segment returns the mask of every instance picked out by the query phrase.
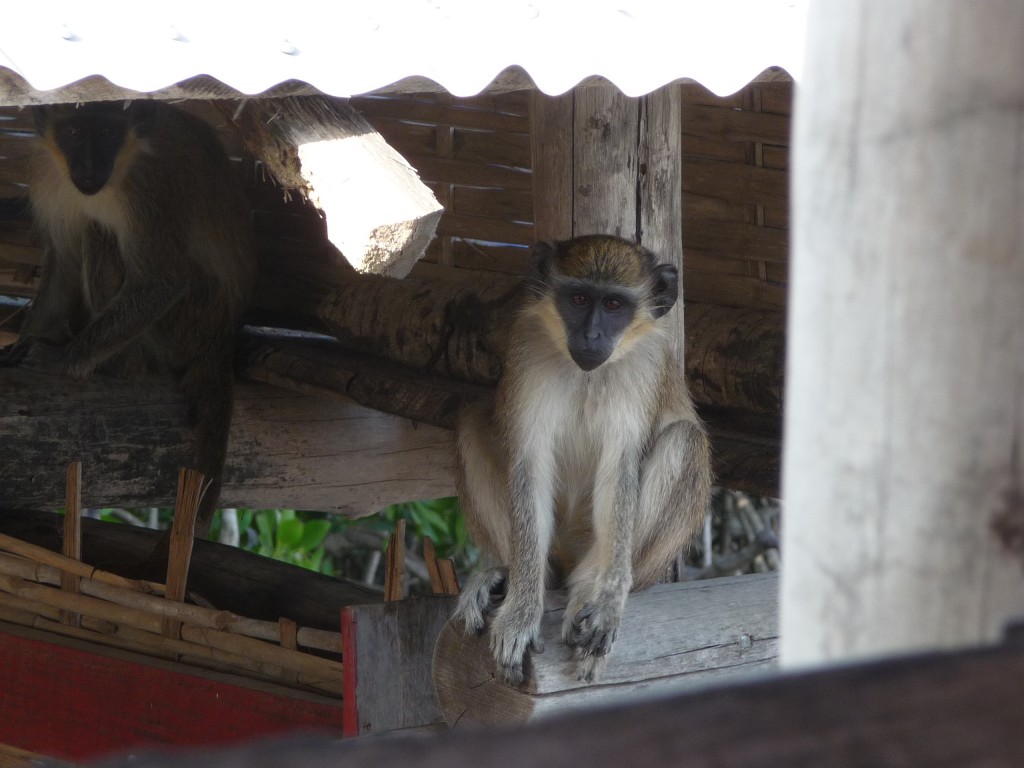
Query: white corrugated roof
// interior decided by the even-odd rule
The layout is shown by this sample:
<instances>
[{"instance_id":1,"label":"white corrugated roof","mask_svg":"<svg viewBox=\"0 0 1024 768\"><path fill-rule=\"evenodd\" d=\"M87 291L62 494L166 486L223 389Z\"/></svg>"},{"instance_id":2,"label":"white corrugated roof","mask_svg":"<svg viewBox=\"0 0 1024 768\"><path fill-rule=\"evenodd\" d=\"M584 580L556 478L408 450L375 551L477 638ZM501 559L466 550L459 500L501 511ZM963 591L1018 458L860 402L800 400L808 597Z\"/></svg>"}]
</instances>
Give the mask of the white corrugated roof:
<instances>
[{"instance_id":1,"label":"white corrugated roof","mask_svg":"<svg viewBox=\"0 0 1024 768\"><path fill-rule=\"evenodd\" d=\"M427 76L456 96L472 95L484 89L499 72L514 64L524 68L544 93L563 93L590 75L604 76L629 96L641 95L679 78L692 78L720 96L736 91L769 66L778 66L800 79L806 0L433 0L234 2L219 0L181 0L106 2L36 0L6 5L0 27L0 65L22 75L37 90L49 90L98 74L119 86L147 93L205 73L243 93L258 93L287 80L301 80L331 95L348 96L369 92L411 76Z\"/></svg>"}]
</instances>

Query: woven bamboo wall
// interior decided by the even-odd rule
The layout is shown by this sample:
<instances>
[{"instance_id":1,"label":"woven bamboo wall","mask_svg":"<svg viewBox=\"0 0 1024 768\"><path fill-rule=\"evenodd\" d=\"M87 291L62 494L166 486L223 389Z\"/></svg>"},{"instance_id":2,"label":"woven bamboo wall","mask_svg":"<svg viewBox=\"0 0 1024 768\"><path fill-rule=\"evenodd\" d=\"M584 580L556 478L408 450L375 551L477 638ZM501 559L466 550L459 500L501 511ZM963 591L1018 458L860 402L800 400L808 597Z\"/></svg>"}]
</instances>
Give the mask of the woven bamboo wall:
<instances>
[{"instance_id":1,"label":"woven bamboo wall","mask_svg":"<svg viewBox=\"0 0 1024 768\"><path fill-rule=\"evenodd\" d=\"M683 205L686 299L741 307L782 308L785 304L788 239L788 151L793 83L782 81L752 85L732 96L720 99L696 84L683 86ZM355 104L394 147L412 163L446 208L437 236L427 255L426 261L462 269L520 273L528 267L528 247L533 241L529 140L529 97L525 92L459 100L445 95L355 100Z\"/></svg>"}]
</instances>

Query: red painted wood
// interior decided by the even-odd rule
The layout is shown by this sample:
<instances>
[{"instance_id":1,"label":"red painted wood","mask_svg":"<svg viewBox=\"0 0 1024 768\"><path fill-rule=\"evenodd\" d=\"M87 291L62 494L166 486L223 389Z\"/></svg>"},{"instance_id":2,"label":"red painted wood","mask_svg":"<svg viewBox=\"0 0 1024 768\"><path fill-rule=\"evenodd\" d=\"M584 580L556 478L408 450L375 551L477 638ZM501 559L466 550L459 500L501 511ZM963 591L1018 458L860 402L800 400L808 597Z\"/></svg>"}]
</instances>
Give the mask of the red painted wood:
<instances>
[{"instance_id":1,"label":"red painted wood","mask_svg":"<svg viewBox=\"0 0 1024 768\"><path fill-rule=\"evenodd\" d=\"M343 715L342 719L343 735L347 737L359 735L359 728L357 686L358 679L357 664L357 641L356 636L357 620L351 608L347 607L342 610L341 621L343 672Z\"/></svg>"},{"instance_id":2,"label":"red painted wood","mask_svg":"<svg viewBox=\"0 0 1024 768\"><path fill-rule=\"evenodd\" d=\"M169 669L111 657L0 631L0 743L66 760L84 760L115 752L166 745L187 746L224 744L299 729L340 730L340 706L253 689Z\"/></svg>"}]
</instances>

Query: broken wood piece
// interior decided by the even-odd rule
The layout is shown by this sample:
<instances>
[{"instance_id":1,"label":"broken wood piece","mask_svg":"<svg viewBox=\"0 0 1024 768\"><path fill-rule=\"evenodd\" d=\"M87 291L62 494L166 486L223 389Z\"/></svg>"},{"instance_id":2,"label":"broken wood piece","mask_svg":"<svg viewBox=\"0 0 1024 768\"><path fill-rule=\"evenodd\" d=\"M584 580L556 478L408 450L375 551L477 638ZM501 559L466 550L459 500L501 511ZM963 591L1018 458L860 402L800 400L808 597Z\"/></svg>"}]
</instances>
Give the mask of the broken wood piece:
<instances>
[{"instance_id":1,"label":"broken wood piece","mask_svg":"<svg viewBox=\"0 0 1024 768\"><path fill-rule=\"evenodd\" d=\"M428 536L423 536L423 556L430 580L432 593L436 595L440 594L444 594L444 585L441 575L436 554L436 550L432 539Z\"/></svg>"},{"instance_id":2,"label":"broken wood piece","mask_svg":"<svg viewBox=\"0 0 1024 768\"><path fill-rule=\"evenodd\" d=\"M224 110L238 128L249 151L260 159L283 187L300 192L326 215L328 238L358 271L403 278L423 254L433 237L444 209L413 167L378 134L345 100L316 96L298 96L272 100L250 99L237 108L227 104Z\"/></svg>"},{"instance_id":3,"label":"broken wood piece","mask_svg":"<svg viewBox=\"0 0 1024 768\"><path fill-rule=\"evenodd\" d=\"M445 558L437 560L443 588L443 594L451 596L458 596L460 589L457 573L455 569L454 562L450 559Z\"/></svg>"},{"instance_id":4,"label":"broken wood piece","mask_svg":"<svg viewBox=\"0 0 1024 768\"><path fill-rule=\"evenodd\" d=\"M80 460L69 464L67 469L66 500L63 529L62 546L63 555L72 560L81 561L81 490L82 466ZM79 576L73 572L62 571L60 576L61 588L70 593L75 594L79 592ZM60 619L66 624L79 627L79 616L72 612L63 612Z\"/></svg>"},{"instance_id":5,"label":"broken wood piece","mask_svg":"<svg viewBox=\"0 0 1024 768\"><path fill-rule=\"evenodd\" d=\"M595 686L577 680L571 653L561 639L565 593L550 593L540 632L546 651L530 655L524 669L527 681L516 689L499 680L489 645L489 634L468 635L460 621L450 620L440 632L433 662L433 679L442 713L449 725L475 722L494 725L521 722L573 709L627 700L634 697L682 691L698 685L764 672L775 667L778 641L778 574L760 574L702 581L660 585L630 595L606 669Z\"/></svg>"},{"instance_id":6,"label":"broken wood piece","mask_svg":"<svg viewBox=\"0 0 1024 768\"><path fill-rule=\"evenodd\" d=\"M405 583L405 519L399 519L396 523L394 532L389 538L386 554L385 591L385 602L401 601L404 595Z\"/></svg>"},{"instance_id":7,"label":"broken wood piece","mask_svg":"<svg viewBox=\"0 0 1024 768\"><path fill-rule=\"evenodd\" d=\"M194 538L195 523L200 502L207 487L202 474L193 469L179 469L178 491L170 536L165 599L175 602L183 602L185 594ZM169 618L164 621L163 634L168 637L177 638L180 634L181 622Z\"/></svg>"}]
</instances>

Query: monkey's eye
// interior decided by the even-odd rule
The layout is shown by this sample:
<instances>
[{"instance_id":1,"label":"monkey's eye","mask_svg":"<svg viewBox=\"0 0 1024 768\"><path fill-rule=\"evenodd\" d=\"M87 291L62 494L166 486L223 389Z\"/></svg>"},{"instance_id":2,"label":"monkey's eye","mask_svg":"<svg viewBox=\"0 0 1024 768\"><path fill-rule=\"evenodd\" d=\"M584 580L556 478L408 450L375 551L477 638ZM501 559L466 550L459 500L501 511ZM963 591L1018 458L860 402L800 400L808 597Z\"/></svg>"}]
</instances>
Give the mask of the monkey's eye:
<instances>
[{"instance_id":1,"label":"monkey's eye","mask_svg":"<svg viewBox=\"0 0 1024 768\"><path fill-rule=\"evenodd\" d=\"M613 297L606 297L602 303L603 307L607 310L613 312L620 310L622 306L622 302L620 299Z\"/></svg>"},{"instance_id":2,"label":"monkey's eye","mask_svg":"<svg viewBox=\"0 0 1024 768\"><path fill-rule=\"evenodd\" d=\"M576 306L586 306L590 304L590 298L585 294L581 293L571 294L570 299L571 303Z\"/></svg>"}]
</instances>

